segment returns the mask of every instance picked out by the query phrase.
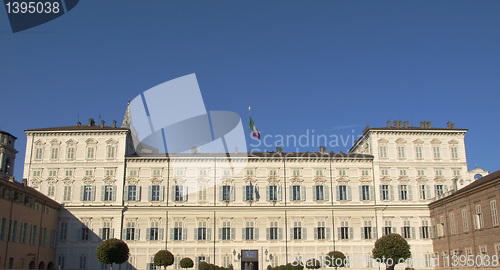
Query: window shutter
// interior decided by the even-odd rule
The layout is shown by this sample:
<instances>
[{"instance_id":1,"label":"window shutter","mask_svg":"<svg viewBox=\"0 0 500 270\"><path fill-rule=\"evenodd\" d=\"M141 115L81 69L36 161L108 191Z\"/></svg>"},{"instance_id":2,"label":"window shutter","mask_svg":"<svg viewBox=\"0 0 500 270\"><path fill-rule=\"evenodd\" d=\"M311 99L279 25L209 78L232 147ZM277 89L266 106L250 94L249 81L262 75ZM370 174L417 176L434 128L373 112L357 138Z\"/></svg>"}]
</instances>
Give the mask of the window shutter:
<instances>
[{"instance_id":1,"label":"window shutter","mask_svg":"<svg viewBox=\"0 0 500 270\"><path fill-rule=\"evenodd\" d=\"M290 238L288 239L293 240L294 238L294 234L293 227L291 227L290 230Z\"/></svg>"},{"instance_id":2,"label":"window shutter","mask_svg":"<svg viewBox=\"0 0 500 270\"><path fill-rule=\"evenodd\" d=\"M365 239L365 236L364 227L359 228L361 229L361 239Z\"/></svg>"},{"instance_id":3,"label":"window shutter","mask_svg":"<svg viewBox=\"0 0 500 270\"><path fill-rule=\"evenodd\" d=\"M235 228L231 228L230 231L231 229L231 240L235 240L236 230Z\"/></svg>"},{"instance_id":4,"label":"window shutter","mask_svg":"<svg viewBox=\"0 0 500 270\"><path fill-rule=\"evenodd\" d=\"M337 230L338 240L341 240L341 227L338 227Z\"/></svg>"},{"instance_id":5,"label":"window shutter","mask_svg":"<svg viewBox=\"0 0 500 270\"><path fill-rule=\"evenodd\" d=\"M152 201L152 186L148 186L148 201Z\"/></svg>"},{"instance_id":6,"label":"window shutter","mask_svg":"<svg viewBox=\"0 0 500 270\"><path fill-rule=\"evenodd\" d=\"M101 186L101 201L104 201L105 199L105 186L103 186L105 185Z\"/></svg>"},{"instance_id":7,"label":"window shutter","mask_svg":"<svg viewBox=\"0 0 500 270\"><path fill-rule=\"evenodd\" d=\"M372 239L378 239L378 232L376 228L373 230L373 235Z\"/></svg>"},{"instance_id":8,"label":"window shutter","mask_svg":"<svg viewBox=\"0 0 500 270\"><path fill-rule=\"evenodd\" d=\"M429 185L425 185L425 189L426 197L427 200L430 199L431 196L430 187Z\"/></svg>"},{"instance_id":9,"label":"window shutter","mask_svg":"<svg viewBox=\"0 0 500 270\"><path fill-rule=\"evenodd\" d=\"M164 228L159 228L159 233L157 234L159 234L158 238L160 241L163 240L164 234Z\"/></svg>"},{"instance_id":10,"label":"window shutter","mask_svg":"<svg viewBox=\"0 0 500 270\"><path fill-rule=\"evenodd\" d=\"M150 228L146 228L146 240L151 240Z\"/></svg>"},{"instance_id":11,"label":"window shutter","mask_svg":"<svg viewBox=\"0 0 500 270\"><path fill-rule=\"evenodd\" d=\"M326 238L327 240L331 239L331 228L326 228Z\"/></svg>"},{"instance_id":12,"label":"window shutter","mask_svg":"<svg viewBox=\"0 0 500 270\"><path fill-rule=\"evenodd\" d=\"M187 228L182 228L182 240L187 240Z\"/></svg>"},{"instance_id":13,"label":"window shutter","mask_svg":"<svg viewBox=\"0 0 500 270\"><path fill-rule=\"evenodd\" d=\"M266 228L266 240L270 240L270 228Z\"/></svg>"},{"instance_id":14,"label":"window shutter","mask_svg":"<svg viewBox=\"0 0 500 270\"><path fill-rule=\"evenodd\" d=\"M207 240L211 240L211 228L207 228Z\"/></svg>"},{"instance_id":15,"label":"window shutter","mask_svg":"<svg viewBox=\"0 0 500 270\"><path fill-rule=\"evenodd\" d=\"M222 228L218 228L218 234L219 240L222 240Z\"/></svg>"},{"instance_id":16,"label":"window shutter","mask_svg":"<svg viewBox=\"0 0 500 270\"><path fill-rule=\"evenodd\" d=\"M325 201L329 201L329 197L330 191L329 186L325 185L324 188L323 192L324 194L324 199Z\"/></svg>"},{"instance_id":17,"label":"window shutter","mask_svg":"<svg viewBox=\"0 0 500 270\"><path fill-rule=\"evenodd\" d=\"M423 198L426 194L425 193L426 192L425 187L425 185L418 185L417 188L418 186L418 191L419 199L421 200L425 199ZM425 194L422 194L421 190L423 189L424 193Z\"/></svg>"},{"instance_id":18,"label":"window shutter","mask_svg":"<svg viewBox=\"0 0 500 270\"><path fill-rule=\"evenodd\" d=\"M242 197L244 201L247 201L249 198L246 197L246 187L248 187L244 185L243 187L242 185Z\"/></svg>"},{"instance_id":19,"label":"window shutter","mask_svg":"<svg viewBox=\"0 0 500 270\"><path fill-rule=\"evenodd\" d=\"M401 185L398 185L398 196L399 200L402 200L401 193Z\"/></svg>"},{"instance_id":20,"label":"window shutter","mask_svg":"<svg viewBox=\"0 0 500 270\"><path fill-rule=\"evenodd\" d=\"M171 189L171 199L172 201L176 201L175 194L176 196L176 190L177 186L173 185Z\"/></svg>"},{"instance_id":21,"label":"window shutter","mask_svg":"<svg viewBox=\"0 0 500 270\"><path fill-rule=\"evenodd\" d=\"M254 231L254 240L259 240L259 228L255 228Z\"/></svg>"},{"instance_id":22,"label":"window shutter","mask_svg":"<svg viewBox=\"0 0 500 270\"><path fill-rule=\"evenodd\" d=\"M290 186L289 189L289 198L290 196L289 200L292 201L294 200L293 193L293 186Z\"/></svg>"},{"instance_id":23,"label":"window shutter","mask_svg":"<svg viewBox=\"0 0 500 270\"><path fill-rule=\"evenodd\" d=\"M349 228L349 239L354 239L354 228L350 227Z\"/></svg>"},{"instance_id":24,"label":"window shutter","mask_svg":"<svg viewBox=\"0 0 500 270\"><path fill-rule=\"evenodd\" d=\"M126 240L127 229L122 229L122 240Z\"/></svg>"},{"instance_id":25,"label":"window shutter","mask_svg":"<svg viewBox=\"0 0 500 270\"><path fill-rule=\"evenodd\" d=\"M302 238L303 240L307 240L307 228L302 228Z\"/></svg>"},{"instance_id":26,"label":"window shutter","mask_svg":"<svg viewBox=\"0 0 500 270\"><path fill-rule=\"evenodd\" d=\"M189 193L188 186L184 186L184 196L183 198L186 203L188 201Z\"/></svg>"},{"instance_id":27,"label":"window shutter","mask_svg":"<svg viewBox=\"0 0 500 270\"><path fill-rule=\"evenodd\" d=\"M112 201L116 201L117 186L112 186Z\"/></svg>"},{"instance_id":28,"label":"window shutter","mask_svg":"<svg viewBox=\"0 0 500 270\"><path fill-rule=\"evenodd\" d=\"M390 188L389 192L390 190L390 200L392 200L393 202L394 198L394 192L393 185L389 185L389 190Z\"/></svg>"},{"instance_id":29,"label":"window shutter","mask_svg":"<svg viewBox=\"0 0 500 270\"><path fill-rule=\"evenodd\" d=\"M416 234L415 227L411 227L411 235L412 233L411 238L414 239L416 238Z\"/></svg>"},{"instance_id":30,"label":"window shutter","mask_svg":"<svg viewBox=\"0 0 500 270\"><path fill-rule=\"evenodd\" d=\"M401 233L401 236L406 237L402 234L404 234L404 227L400 227L401 231L400 235Z\"/></svg>"},{"instance_id":31,"label":"window shutter","mask_svg":"<svg viewBox=\"0 0 500 270\"><path fill-rule=\"evenodd\" d=\"M103 231L103 230L101 227L99 230L99 236L102 240L104 238Z\"/></svg>"},{"instance_id":32,"label":"window shutter","mask_svg":"<svg viewBox=\"0 0 500 270\"><path fill-rule=\"evenodd\" d=\"M81 186L80 193L80 201L83 201L84 199L84 186Z\"/></svg>"},{"instance_id":33,"label":"window shutter","mask_svg":"<svg viewBox=\"0 0 500 270\"><path fill-rule=\"evenodd\" d=\"M445 193L448 192L448 185L444 185L444 191Z\"/></svg>"},{"instance_id":34,"label":"window shutter","mask_svg":"<svg viewBox=\"0 0 500 270\"><path fill-rule=\"evenodd\" d=\"M278 201L282 201L282 186L280 185L278 186L277 187L277 199Z\"/></svg>"},{"instance_id":35,"label":"window shutter","mask_svg":"<svg viewBox=\"0 0 500 270\"><path fill-rule=\"evenodd\" d=\"M412 186L410 185L406 186L408 187L408 200L413 201L413 195Z\"/></svg>"},{"instance_id":36,"label":"window shutter","mask_svg":"<svg viewBox=\"0 0 500 270\"><path fill-rule=\"evenodd\" d=\"M141 186L137 186L137 201L141 201L142 188Z\"/></svg>"},{"instance_id":37,"label":"window shutter","mask_svg":"<svg viewBox=\"0 0 500 270\"><path fill-rule=\"evenodd\" d=\"M380 200L384 200L383 195L383 186L381 185L379 186L380 192Z\"/></svg>"},{"instance_id":38,"label":"window shutter","mask_svg":"<svg viewBox=\"0 0 500 270\"><path fill-rule=\"evenodd\" d=\"M242 240L246 240L247 239L246 234L246 229L244 228L242 228Z\"/></svg>"},{"instance_id":39,"label":"window shutter","mask_svg":"<svg viewBox=\"0 0 500 270\"><path fill-rule=\"evenodd\" d=\"M391 232L392 233L397 233L397 228L396 227L392 227Z\"/></svg>"},{"instance_id":40,"label":"window shutter","mask_svg":"<svg viewBox=\"0 0 500 270\"><path fill-rule=\"evenodd\" d=\"M164 194L165 188L164 186L160 186L160 190L159 199L162 203L164 200Z\"/></svg>"},{"instance_id":41,"label":"window shutter","mask_svg":"<svg viewBox=\"0 0 500 270\"><path fill-rule=\"evenodd\" d=\"M268 186L266 186L266 201L270 201L270 187Z\"/></svg>"},{"instance_id":42,"label":"window shutter","mask_svg":"<svg viewBox=\"0 0 500 270\"><path fill-rule=\"evenodd\" d=\"M255 195L254 196L254 200L258 201L260 198L259 187L256 185L255 184L254 191Z\"/></svg>"},{"instance_id":43,"label":"window shutter","mask_svg":"<svg viewBox=\"0 0 500 270\"><path fill-rule=\"evenodd\" d=\"M91 189L91 201L95 201L96 187L97 186L92 186Z\"/></svg>"},{"instance_id":44,"label":"window shutter","mask_svg":"<svg viewBox=\"0 0 500 270\"><path fill-rule=\"evenodd\" d=\"M314 240L317 240L318 238L318 230L317 232L318 228L316 227L313 229L314 233Z\"/></svg>"},{"instance_id":45,"label":"window shutter","mask_svg":"<svg viewBox=\"0 0 500 270\"><path fill-rule=\"evenodd\" d=\"M194 228L194 240L198 240L199 239L198 236L198 228Z\"/></svg>"},{"instance_id":46,"label":"window shutter","mask_svg":"<svg viewBox=\"0 0 500 270\"><path fill-rule=\"evenodd\" d=\"M348 194L346 195L348 195L347 199L348 201L352 201L352 190L351 186L347 186L347 190Z\"/></svg>"},{"instance_id":47,"label":"window shutter","mask_svg":"<svg viewBox=\"0 0 500 270\"><path fill-rule=\"evenodd\" d=\"M235 186L230 186L230 199L231 201L235 201Z\"/></svg>"},{"instance_id":48,"label":"window shutter","mask_svg":"<svg viewBox=\"0 0 500 270\"><path fill-rule=\"evenodd\" d=\"M279 228L278 231L279 236L279 240L282 240L283 238L283 228Z\"/></svg>"},{"instance_id":49,"label":"window shutter","mask_svg":"<svg viewBox=\"0 0 500 270\"><path fill-rule=\"evenodd\" d=\"M312 186L313 192L313 201L316 201L317 199L316 185L314 185Z\"/></svg>"},{"instance_id":50,"label":"window shutter","mask_svg":"<svg viewBox=\"0 0 500 270\"><path fill-rule=\"evenodd\" d=\"M225 186L219 186L218 193L219 191L219 197L218 195L219 201L223 201L223 187Z\"/></svg>"},{"instance_id":51,"label":"window shutter","mask_svg":"<svg viewBox=\"0 0 500 270\"><path fill-rule=\"evenodd\" d=\"M110 229L110 238L114 238L114 229Z\"/></svg>"},{"instance_id":52,"label":"window shutter","mask_svg":"<svg viewBox=\"0 0 500 270\"><path fill-rule=\"evenodd\" d=\"M300 186L301 196L301 200L304 201L306 200L306 186L302 185Z\"/></svg>"},{"instance_id":53,"label":"window shutter","mask_svg":"<svg viewBox=\"0 0 500 270\"><path fill-rule=\"evenodd\" d=\"M137 229L136 227L135 232L135 239L136 241L140 240L140 229Z\"/></svg>"},{"instance_id":54,"label":"window shutter","mask_svg":"<svg viewBox=\"0 0 500 270\"><path fill-rule=\"evenodd\" d=\"M170 228L170 240L174 240L174 228Z\"/></svg>"},{"instance_id":55,"label":"window shutter","mask_svg":"<svg viewBox=\"0 0 500 270\"><path fill-rule=\"evenodd\" d=\"M374 188L371 186L368 187L369 190L370 198L368 199L373 200L375 199L374 192Z\"/></svg>"},{"instance_id":56,"label":"window shutter","mask_svg":"<svg viewBox=\"0 0 500 270\"><path fill-rule=\"evenodd\" d=\"M423 239L423 227L421 227L423 226L419 227L419 238L422 239Z\"/></svg>"},{"instance_id":57,"label":"window shutter","mask_svg":"<svg viewBox=\"0 0 500 270\"><path fill-rule=\"evenodd\" d=\"M364 186L360 186L358 187L359 189L359 200L362 201L364 200L363 195L363 188L362 187Z\"/></svg>"}]
</instances>

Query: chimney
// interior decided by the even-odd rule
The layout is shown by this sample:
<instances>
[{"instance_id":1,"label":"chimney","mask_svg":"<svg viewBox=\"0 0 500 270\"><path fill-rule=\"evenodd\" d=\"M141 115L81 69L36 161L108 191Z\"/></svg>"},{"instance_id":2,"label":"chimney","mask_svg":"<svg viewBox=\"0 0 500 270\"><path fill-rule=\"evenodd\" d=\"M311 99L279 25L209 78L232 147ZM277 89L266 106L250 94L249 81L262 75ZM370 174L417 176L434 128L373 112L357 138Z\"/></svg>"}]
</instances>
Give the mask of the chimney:
<instances>
[{"instance_id":1,"label":"chimney","mask_svg":"<svg viewBox=\"0 0 500 270\"><path fill-rule=\"evenodd\" d=\"M409 121L404 121L404 126L405 128L409 128Z\"/></svg>"},{"instance_id":2,"label":"chimney","mask_svg":"<svg viewBox=\"0 0 500 270\"><path fill-rule=\"evenodd\" d=\"M278 153L282 154L280 153L282 153L282 148L279 146L276 147Z\"/></svg>"},{"instance_id":3,"label":"chimney","mask_svg":"<svg viewBox=\"0 0 500 270\"><path fill-rule=\"evenodd\" d=\"M425 122L423 121L420 122L420 127L423 128L425 128Z\"/></svg>"},{"instance_id":4,"label":"chimney","mask_svg":"<svg viewBox=\"0 0 500 270\"><path fill-rule=\"evenodd\" d=\"M388 120L387 123L387 127L390 128L391 126L390 120Z\"/></svg>"},{"instance_id":5,"label":"chimney","mask_svg":"<svg viewBox=\"0 0 500 270\"><path fill-rule=\"evenodd\" d=\"M326 147L324 146L320 146L320 151L318 152L322 153L326 153Z\"/></svg>"},{"instance_id":6,"label":"chimney","mask_svg":"<svg viewBox=\"0 0 500 270\"><path fill-rule=\"evenodd\" d=\"M88 124L88 126L95 126L95 122L93 118L90 118Z\"/></svg>"},{"instance_id":7,"label":"chimney","mask_svg":"<svg viewBox=\"0 0 500 270\"><path fill-rule=\"evenodd\" d=\"M27 178L23 178L22 183L26 188L27 185Z\"/></svg>"},{"instance_id":8,"label":"chimney","mask_svg":"<svg viewBox=\"0 0 500 270\"><path fill-rule=\"evenodd\" d=\"M116 125L117 121L115 120L113 120L113 128L116 128Z\"/></svg>"},{"instance_id":9,"label":"chimney","mask_svg":"<svg viewBox=\"0 0 500 270\"><path fill-rule=\"evenodd\" d=\"M105 127L104 126L105 121L103 120L101 120L101 127Z\"/></svg>"},{"instance_id":10,"label":"chimney","mask_svg":"<svg viewBox=\"0 0 500 270\"><path fill-rule=\"evenodd\" d=\"M455 129L455 127L454 123L453 123L449 121L447 123L447 127L450 129Z\"/></svg>"},{"instance_id":11,"label":"chimney","mask_svg":"<svg viewBox=\"0 0 500 270\"><path fill-rule=\"evenodd\" d=\"M195 146L194 145L191 149L191 153L194 154L194 153L198 153L197 147Z\"/></svg>"}]
</instances>

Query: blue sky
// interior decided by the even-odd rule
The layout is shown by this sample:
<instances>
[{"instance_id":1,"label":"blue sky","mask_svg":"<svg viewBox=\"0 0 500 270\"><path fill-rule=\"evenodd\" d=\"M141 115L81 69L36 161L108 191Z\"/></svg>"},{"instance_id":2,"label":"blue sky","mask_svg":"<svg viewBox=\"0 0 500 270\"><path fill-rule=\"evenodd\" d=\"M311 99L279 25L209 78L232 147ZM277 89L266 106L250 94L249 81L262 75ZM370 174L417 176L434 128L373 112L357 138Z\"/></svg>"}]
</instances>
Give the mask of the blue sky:
<instances>
[{"instance_id":1,"label":"blue sky","mask_svg":"<svg viewBox=\"0 0 500 270\"><path fill-rule=\"evenodd\" d=\"M21 179L26 139L24 129L74 125L78 118L85 124L90 116L98 120L100 114L108 125L115 119L121 122L128 100L157 84L195 72L208 110L227 110L241 114L246 128L248 121L248 105L252 106L252 116L262 135L301 135L314 130L314 134L343 135L361 134L365 126L382 127L387 120L407 120L416 127L423 120L432 121L433 127L445 127L448 120L454 122L457 128L467 128L466 143L469 169L477 165L491 171L498 170L499 133L500 63L500 1L228 1L114 1L82 1L66 15L35 28L12 35L5 10L0 12L0 78L2 93L2 114L0 128L17 136L16 147L19 151L16 164L16 178ZM347 151L351 145L327 150ZM299 149L317 151L317 145Z\"/></svg>"}]
</instances>

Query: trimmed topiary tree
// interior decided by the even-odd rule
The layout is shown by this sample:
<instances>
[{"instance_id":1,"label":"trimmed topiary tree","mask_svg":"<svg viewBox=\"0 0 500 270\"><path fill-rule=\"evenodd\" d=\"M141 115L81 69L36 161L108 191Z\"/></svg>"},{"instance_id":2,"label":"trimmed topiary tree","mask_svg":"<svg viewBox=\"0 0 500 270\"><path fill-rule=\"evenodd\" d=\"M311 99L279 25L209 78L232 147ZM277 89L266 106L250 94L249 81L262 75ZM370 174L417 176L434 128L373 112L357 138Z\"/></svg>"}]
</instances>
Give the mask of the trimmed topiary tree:
<instances>
[{"instance_id":1,"label":"trimmed topiary tree","mask_svg":"<svg viewBox=\"0 0 500 270\"><path fill-rule=\"evenodd\" d=\"M118 239L113 238L103 241L96 249L96 259L100 262L104 264L109 264L112 270L112 264L121 264L127 261L129 257L129 249L127 244L123 241Z\"/></svg>"},{"instance_id":2,"label":"trimmed topiary tree","mask_svg":"<svg viewBox=\"0 0 500 270\"><path fill-rule=\"evenodd\" d=\"M314 258L310 258L312 259L307 260L305 266L307 267L305 268L312 269L319 269L321 267L321 263L318 259Z\"/></svg>"},{"instance_id":3,"label":"trimmed topiary tree","mask_svg":"<svg viewBox=\"0 0 500 270\"><path fill-rule=\"evenodd\" d=\"M198 269L201 270L209 270L210 267L208 263L204 261L201 261L198 266Z\"/></svg>"},{"instance_id":4,"label":"trimmed topiary tree","mask_svg":"<svg viewBox=\"0 0 500 270\"><path fill-rule=\"evenodd\" d=\"M184 258L180 260L179 264L181 268L192 268L194 265L193 260L190 258Z\"/></svg>"},{"instance_id":5,"label":"trimmed topiary tree","mask_svg":"<svg viewBox=\"0 0 500 270\"><path fill-rule=\"evenodd\" d=\"M172 265L174 262L174 257L172 253L170 251L166 250L161 250L157 252L154 257L154 265L162 267L160 266L163 266L166 270L166 267Z\"/></svg>"},{"instance_id":6,"label":"trimmed topiary tree","mask_svg":"<svg viewBox=\"0 0 500 270\"><path fill-rule=\"evenodd\" d=\"M342 252L338 251L332 251L327 254L330 263L329 267L345 267L345 261L346 257Z\"/></svg>"},{"instance_id":7,"label":"trimmed topiary tree","mask_svg":"<svg viewBox=\"0 0 500 270\"><path fill-rule=\"evenodd\" d=\"M374 248L372 251L373 258L378 260L382 263L386 263L387 269L393 270L395 265L401 260L405 260L411 257L410 246L406 240L402 236L398 234L388 234L378 239L375 243Z\"/></svg>"}]
</instances>

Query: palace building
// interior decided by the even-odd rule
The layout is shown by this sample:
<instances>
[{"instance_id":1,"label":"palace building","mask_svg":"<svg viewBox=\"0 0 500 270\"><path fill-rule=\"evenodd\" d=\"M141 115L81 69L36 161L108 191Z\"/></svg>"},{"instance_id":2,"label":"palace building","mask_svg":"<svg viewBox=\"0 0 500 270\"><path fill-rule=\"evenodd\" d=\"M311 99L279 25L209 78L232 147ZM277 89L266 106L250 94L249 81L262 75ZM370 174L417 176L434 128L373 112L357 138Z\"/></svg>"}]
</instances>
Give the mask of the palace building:
<instances>
[{"instance_id":1,"label":"palace building","mask_svg":"<svg viewBox=\"0 0 500 270\"><path fill-rule=\"evenodd\" d=\"M432 199L464 187L473 181L473 176L468 172L464 139L467 129L456 129L451 122L444 128L433 128L429 122L422 122L420 127L410 127L408 122L395 121L382 128L367 127L348 153L333 153L322 147L316 152L285 153L279 148L274 152L231 153L230 162L226 153L198 153L194 147L191 153L177 154L137 154L134 150L129 126L105 126L104 121L97 125L90 119L88 125L32 129L26 130L27 142L24 177L29 185L61 204L57 250L57 261L62 269L108 269L95 259L95 249L103 239L121 238L129 245L131 258L121 269L154 269L152 263L155 252L166 248L175 255L174 269L179 269L180 258L191 257L197 266L202 261L237 269L259 270L289 262L297 258L316 258L336 249L352 258L351 270L378 267L369 257L376 239L384 234L398 233L408 240L413 256L420 264L413 268L432 269L433 247L429 203ZM238 163L244 168L235 172Z\"/></svg>"}]
</instances>

